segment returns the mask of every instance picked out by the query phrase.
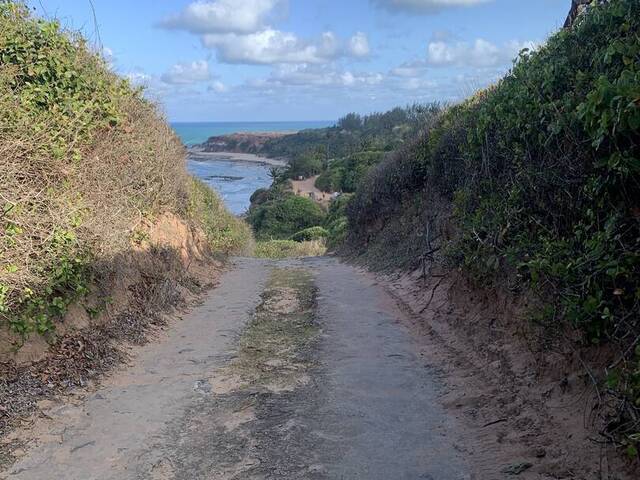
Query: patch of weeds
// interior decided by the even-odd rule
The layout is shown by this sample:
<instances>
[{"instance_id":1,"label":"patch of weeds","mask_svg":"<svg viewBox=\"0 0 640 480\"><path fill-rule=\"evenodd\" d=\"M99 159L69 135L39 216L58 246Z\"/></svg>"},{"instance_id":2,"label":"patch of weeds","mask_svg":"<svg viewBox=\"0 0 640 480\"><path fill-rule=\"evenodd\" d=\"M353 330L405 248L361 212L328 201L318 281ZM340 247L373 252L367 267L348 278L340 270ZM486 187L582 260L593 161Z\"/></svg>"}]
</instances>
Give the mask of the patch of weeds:
<instances>
[{"instance_id":1,"label":"patch of weeds","mask_svg":"<svg viewBox=\"0 0 640 480\"><path fill-rule=\"evenodd\" d=\"M257 242L254 252L254 256L261 258L265 258L278 259L294 257L306 257L321 256L326 253L326 248L324 240L315 240L298 242L293 240L271 240L269 241L261 241Z\"/></svg>"},{"instance_id":2,"label":"patch of weeds","mask_svg":"<svg viewBox=\"0 0 640 480\"><path fill-rule=\"evenodd\" d=\"M58 258L58 263L46 271L47 283L36 290L29 288L24 288L15 307L10 309L2 307L1 298L3 289L0 289L0 311L6 318L12 330L17 333L24 339L33 331L43 335L51 334L55 329L55 320L64 317L70 304L88 293L88 285L91 279L88 254L76 249L74 232L59 231L54 234L48 249Z\"/></svg>"},{"instance_id":3,"label":"patch of weeds","mask_svg":"<svg viewBox=\"0 0 640 480\"><path fill-rule=\"evenodd\" d=\"M310 350L318 334L318 327L314 318L316 291L311 275L303 270L295 269L275 269L262 295L262 301L256 310L255 315L242 335L238 357L233 368L237 370L245 382L278 390L290 390L304 380L304 375L310 364Z\"/></svg>"}]
</instances>

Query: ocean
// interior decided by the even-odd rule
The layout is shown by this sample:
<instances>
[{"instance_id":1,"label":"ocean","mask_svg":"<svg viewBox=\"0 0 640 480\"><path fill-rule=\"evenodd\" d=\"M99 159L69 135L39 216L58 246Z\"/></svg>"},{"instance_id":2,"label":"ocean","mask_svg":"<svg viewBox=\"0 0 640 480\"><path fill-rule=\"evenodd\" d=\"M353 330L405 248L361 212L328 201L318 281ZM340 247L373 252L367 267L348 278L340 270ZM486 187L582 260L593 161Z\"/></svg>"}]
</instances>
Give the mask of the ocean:
<instances>
[{"instance_id":1,"label":"ocean","mask_svg":"<svg viewBox=\"0 0 640 480\"><path fill-rule=\"evenodd\" d=\"M277 122L172 122L171 125L176 132L187 146L191 146L202 143L211 136L214 136L239 132L292 132L305 129L322 128L335 124L335 121L279 121Z\"/></svg>"},{"instance_id":2,"label":"ocean","mask_svg":"<svg viewBox=\"0 0 640 480\"><path fill-rule=\"evenodd\" d=\"M250 205L250 197L256 189L270 187L269 166L246 162L240 162L225 160L195 160L190 157L187 161L188 169L191 174L200 178L219 193L228 209L236 215L243 215ZM292 132L312 128L322 128L333 125L334 121L305 121L301 122L292 121L288 122L177 122L170 124L186 146L192 146L203 142L212 136L238 132Z\"/></svg>"}]
</instances>

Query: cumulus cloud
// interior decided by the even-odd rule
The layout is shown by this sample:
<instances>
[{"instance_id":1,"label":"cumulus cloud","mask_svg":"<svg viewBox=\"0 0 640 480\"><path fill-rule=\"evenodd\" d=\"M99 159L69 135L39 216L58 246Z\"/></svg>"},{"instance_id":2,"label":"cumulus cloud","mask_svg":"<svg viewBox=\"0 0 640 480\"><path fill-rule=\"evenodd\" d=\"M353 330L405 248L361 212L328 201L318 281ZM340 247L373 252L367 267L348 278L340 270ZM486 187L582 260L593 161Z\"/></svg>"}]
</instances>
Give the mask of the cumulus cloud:
<instances>
[{"instance_id":1,"label":"cumulus cloud","mask_svg":"<svg viewBox=\"0 0 640 480\"><path fill-rule=\"evenodd\" d=\"M207 90L210 92L220 93L224 93L228 91L228 87L223 83L220 81L214 81L209 85Z\"/></svg>"},{"instance_id":2,"label":"cumulus cloud","mask_svg":"<svg viewBox=\"0 0 640 480\"><path fill-rule=\"evenodd\" d=\"M372 86L381 84L385 78L382 74L373 72L353 72L349 70L341 70L332 66L308 64L298 64L296 65L283 65L275 69L268 78L251 81L249 85L256 88L275 87L337 87Z\"/></svg>"},{"instance_id":3,"label":"cumulus cloud","mask_svg":"<svg viewBox=\"0 0 640 480\"><path fill-rule=\"evenodd\" d=\"M370 49L367 37L364 33L358 32L349 39L339 39L332 31L325 32L317 39L304 39L291 32L282 31L269 25L268 20L273 19L278 6L286 7L288 0L199 0L191 3L180 12L164 19L159 25L164 28L184 30L199 36L204 46L216 51L218 60L225 63L242 64L324 63L342 57L362 58L369 55Z\"/></svg>"},{"instance_id":4,"label":"cumulus cloud","mask_svg":"<svg viewBox=\"0 0 640 480\"><path fill-rule=\"evenodd\" d=\"M406 62L392 69L390 72L391 76L406 78L416 77L422 74L425 69L427 65L426 61L422 60L416 60L414 61Z\"/></svg>"},{"instance_id":5,"label":"cumulus cloud","mask_svg":"<svg viewBox=\"0 0 640 480\"><path fill-rule=\"evenodd\" d=\"M437 81L430 79L420 78L414 77L412 78L408 78L400 82L399 86L404 89L413 91L420 90L436 89L439 85Z\"/></svg>"},{"instance_id":6,"label":"cumulus cloud","mask_svg":"<svg viewBox=\"0 0 640 480\"><path fill-rule=\"evenodd\" d=\"M398 12L402 11L406 12L428 14L432 14L437 13L448 8L459 7L469 7L489 2L494 0L370 0L374 5L379 6L391 11Z\"/></svg>"},{"instance_id":7,"label":"cumulus cloud","mask_svg":"<svg viewBox=\"0 0 640 480\"><path fill-rule=\"evenodd\" d=\"M139 71L131 71L133 72L128 72L123 75L132 85L137 86L147 86L153 78L151 76L143 72Z\"/></svg>"},{"instance_id":8,"label":"cumulus cloud","mask_svg":"<svg viewBox=\"0 0 640 480\"><path fill-rule=\"evenodd\" d=\"M190 4L180 12L164 19L158 25L164 28L189 31L196 34L219 33L252 33L264 28L267 19L275 7L282 3L282 0L221 0L205 1L201 0Z\"/></svg>"},{"instance_id":9,"label":"cumulus cloud","mask_svg":"<svg viewBox=\"0 0 640 480\"><path fill-rule=\"evenodd\" d=\"M106 64L109 68L113 69L115 68L116 60L115 54L111 48L104 46L103 45L102 52L102 57Z\"/></svg>"},{"instance_id":10,"label":"cumulus cloud","mask_svg":"<svg viewBox=\"0 0 640 480\"><path fill-rule=\"evenodd\" d=\"M210 80L211 76L208 63L205 59L188 63L179 63L174 65L166 72L161 76L161 80L167 84L176 85L186 85L193 84Z\"/></svg>"},{"instance_id":11,"label":"cumulus cloud","mask_svg":"<svg viewBox=\"0 0 640 480\"><path fill-rule=\"evenodd\" d=\"M531 49L535 48L535 43L530 41L526 42L512 41L506 43L502 45L497 45L480 38L471 43L465 42L457 42L453 43L442 41L433 41L428 44L426 64L437 67L460 66L483 67L493 67L507 64L516 57L521 50L526 48Z\"/></svg>"},{"instance_id":12,"label":"cumulus cloud","mask_svg":"<svg viewBox=\"0 0 640 480\"><path fill-rule=\"evenodd\" d=\"M365 57L369 55L370 49L368 39L366 35L362 32L358 32L351 37L348 43L348 47L349 51L353 56L358 57Z\"/></svg>"},{"instance_id":13,"label":"cumulus cloud","mask_svg":"<svg viewBox=\"0 0 640 480\"><path fill-rule=\"evenodd\" d=\"M268 28L261 31L245 35L241 35L233 33L225 34L207 34L202 37L202 41L205 47L216 50L218 60L225 63L260 64L305 64L324 63L343 56L363 57L369 53L368 42L364 34L356 34L345 47L340 39L332 32L325 32L318 39L312 40L301 39L293 33Z\"/></svg>"}]
</instances>

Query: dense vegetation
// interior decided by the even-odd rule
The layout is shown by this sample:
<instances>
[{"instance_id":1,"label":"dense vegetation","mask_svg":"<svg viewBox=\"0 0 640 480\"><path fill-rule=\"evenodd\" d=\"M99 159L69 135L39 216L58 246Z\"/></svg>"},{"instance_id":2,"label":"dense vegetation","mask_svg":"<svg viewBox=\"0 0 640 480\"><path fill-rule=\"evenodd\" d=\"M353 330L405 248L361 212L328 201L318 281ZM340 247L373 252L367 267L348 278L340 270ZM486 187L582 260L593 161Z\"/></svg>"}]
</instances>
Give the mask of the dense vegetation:
<instances>
[{"instance_id":1,"label":"dense vegetation","mask_svg":"<svg viewBox=\"0 0 640 480\"><path fill-rule=\"evenodd\" d=\"M284 239L289 239L299 231L323 224L325 213L319 205L310 199L294 195L290 192L282 192L259 204L254 204L249 211L248 222L253 226L257 240Z\"/></svg>"},{"instance_id":2,"label":"dense vegetation","mask_svg":"<svg viewBox=\"0 0 640 480\"><path fill-rule=\"evenodd\" d=\"M327 192L340 192L353 193L370 168L378 164L384 157L384 152L380 151L364 151L356 153L331 161L316 180L315 185L318 189Z\"/></svg>"},{"instance_id":3,"label":"dense vegetation","mask_svg":"<svg viewBox=\"0 0 640 480\"><path fill-rule=\"evenodd\" d=\"M44 334L50 332L71 303L87 293L98 265L107 268L113 258L139 247L146 235L145 227L163 212L169 212L206 230L212 247L220 251L233 250L243 243L249 233L238 221L224 212L217 197L197 183L191 182L186 172L183 147L152 104L142 98L141 92L111 72L103 60L93 52L80 36L62 31L58 22L32 18L24 4L2 1L0 6L0 319L3 325L24 336L35 330Z\"/></svg>"},{"instance_id":4,"label":"dense vegetation","mask_svg":"<svg viewBox=\"0 0 640 480\"><path fill-rule=\"evenodd\" d=\"M280 259L285 258L307 257L322 256L326 251L325 242L318 240L306 240L302 241L288 240L267 240L257 242L254 252L254 256L260 258Z\"/></svg>"},{"instance_id":5,"label":"dense vegetation","mask_svg":"<svg viewBox=\"0 0 640 480\"><path fill-rule=\"evenodd\" d=\"M621 400L606 430L622 436L631 454L637 454L640 408L640 204L640 3L635 0L615 0L594 8L571 29L560 31L535 52L523 51L510 73L493 87L445 111L422 135L384 160L363 180L347 209L350 245L380 266L412 266L441 248L447 261L483 279L492 279L514 290L530 287L544 299L546 307L537 316L550 330L570 325L582 331L584 343L613 343L617 357L607 373L607 385Z\"/></svg>"},{"instance_id":6,"label":"dense vegetation","mask_svg":"<svg viewBox=\"0 0 640 480\"><path fill-rule=\"evenodd\" d=\"M289 160L286 168L282 170L272 169L273 182L270 188L257 190L252 196L247 219L259 241L278 241L274 252L279 252L290 244L284 241L302 242L313 241L325 242L330 248L335 248L344 240L347 230L345 211L348 195L343 195L326 209L311 199L294 195L289 182L293 179L306 178L318 175L314 186L325 192L353 193L369 170L383 159L386 153L399 147L420 130L432 122L441 109L435 103L394 109L390 111L363 116L351 113L340 119L334 127L303 131L295 134L269 140L261 147L260 154L272 156L286 156Z\"/></svg>"},{"instance_id":7,"label":"dense vegetation","mask_svg":"<svg viewBox=\"0 0 640 480\"><path fill-rule=\"evenodd\" d=\"M310 151L320 151L325 154L327 159L338 158L366 150L381 151L390 151L396 148L422 128L439 108L436 104L423 105L417 104L403 108L398 107L387 112L377 113L361 116L355 113L351 113L340 119L335 126L319 129L304 130L296 134L270 140L265 143L261 150L261 154L273 157L282 157L290 159L295 159Z\"/></svg>"},{"instance_id":8,"label":"dense vegetation","mask_svg":"<svg viewBox=\"0 0 640 480\"><path fill-rule=\"evenodd\" d=\"M303 131L296 134L267 141L262 148L261 153L273 156L287 156L289 160L287 168L280 171L272 170L273 184L269 189L259 189L252 196L248 219L259 240L325 241L331 249L342 243L347 231L345 212L348 196L344 195L331 204L327 212L311 199L295 196L290 187L289 179L308 178L319 174L314 186L326 192L353 193L368 171L382 160L386 153L401 146L412 136L432 122L441 109L434 104L392 109L391 111L363 116L351 113L340 119L334 127Z\"/></svg>"}]
</instances>

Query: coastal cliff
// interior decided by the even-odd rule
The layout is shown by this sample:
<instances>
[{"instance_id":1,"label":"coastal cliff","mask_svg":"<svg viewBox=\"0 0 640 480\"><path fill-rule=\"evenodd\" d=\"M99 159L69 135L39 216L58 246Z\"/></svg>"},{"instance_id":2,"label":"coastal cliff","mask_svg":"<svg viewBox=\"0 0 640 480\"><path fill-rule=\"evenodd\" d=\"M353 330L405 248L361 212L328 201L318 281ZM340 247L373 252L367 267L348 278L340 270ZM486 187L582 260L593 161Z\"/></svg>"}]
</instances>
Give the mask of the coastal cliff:
<instances>
[{"instance_id":1,"label":"coastal cliff","mask_svg":"<svg viewBox=\"0 0 640 480\"><path fill-rule=\"evenodd\" d=\"M266 143L271 140L282 138L291 134L278 132L254 132L250 133L237 133L215 136L210 137L207 141L196 147L196 151L211 152L224 152L239 153L262 154Z\"/></svg>"}]
</instances>

